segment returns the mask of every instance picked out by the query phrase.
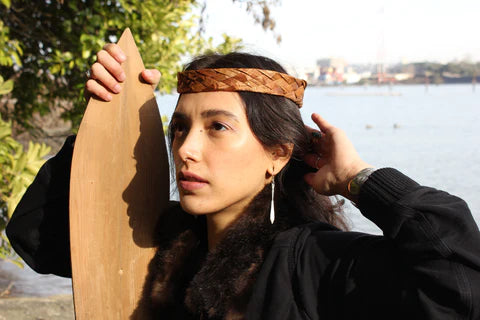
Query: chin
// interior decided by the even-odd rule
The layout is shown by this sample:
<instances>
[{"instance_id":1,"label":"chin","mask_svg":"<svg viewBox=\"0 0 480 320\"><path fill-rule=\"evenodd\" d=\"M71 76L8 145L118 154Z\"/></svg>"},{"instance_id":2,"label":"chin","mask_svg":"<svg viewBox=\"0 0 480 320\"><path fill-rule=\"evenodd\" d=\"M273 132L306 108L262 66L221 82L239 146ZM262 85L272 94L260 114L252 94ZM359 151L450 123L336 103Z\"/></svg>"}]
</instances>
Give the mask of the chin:
<instances>
[{"instance_id":1,"label":"chin","mask_svg":"<svg viewBox=\"0 0 480 320\"><path fill-rule=\"evenodd\" d=\"M183 210L188 213L188 214L197 216L201 215L205 215L213 211L208 210L205 208L203 208L197 204L193 201L189 201L181 198L180 199L180 204Z\"/></svg>"}]
</instances>

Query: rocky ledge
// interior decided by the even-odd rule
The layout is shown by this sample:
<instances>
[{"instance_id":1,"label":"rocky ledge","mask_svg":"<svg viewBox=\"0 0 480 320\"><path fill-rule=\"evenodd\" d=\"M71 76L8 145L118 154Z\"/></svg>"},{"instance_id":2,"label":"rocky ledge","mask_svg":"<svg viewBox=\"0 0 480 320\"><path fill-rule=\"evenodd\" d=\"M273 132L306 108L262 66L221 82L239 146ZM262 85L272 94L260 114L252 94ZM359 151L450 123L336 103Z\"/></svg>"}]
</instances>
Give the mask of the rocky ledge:
<instances>
[{"instance_id":1,"label":"rocky ledge","mask_svg":"<svg viewBox=\"0 0 480 320\"><path fill-rule=\"evenodd\" d=\"M8 297L0 298L0 320L74 320L74 311L72 295L57 295L59 296L43 297Z\"/></svg>"}]
</instances>

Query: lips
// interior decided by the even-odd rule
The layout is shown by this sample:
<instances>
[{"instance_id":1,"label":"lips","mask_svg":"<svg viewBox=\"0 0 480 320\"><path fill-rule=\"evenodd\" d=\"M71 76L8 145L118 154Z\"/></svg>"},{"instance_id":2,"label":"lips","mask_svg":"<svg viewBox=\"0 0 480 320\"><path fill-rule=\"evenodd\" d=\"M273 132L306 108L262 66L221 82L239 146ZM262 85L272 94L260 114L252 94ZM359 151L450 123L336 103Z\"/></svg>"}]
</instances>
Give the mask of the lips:
<instances>
[{"instance_id":1,"label":"lips","mask_svg":"<svg viewBox=\"0 0 480 320\"><path fill-rule=\"evenodd\" d=\"M182 171L178 174L178 178L177 180L180 187L186 191L191 191L196 190L202 188L208 184L208 181L197 175L193 173L186 171Z\"/></svg>"}]
</instances>

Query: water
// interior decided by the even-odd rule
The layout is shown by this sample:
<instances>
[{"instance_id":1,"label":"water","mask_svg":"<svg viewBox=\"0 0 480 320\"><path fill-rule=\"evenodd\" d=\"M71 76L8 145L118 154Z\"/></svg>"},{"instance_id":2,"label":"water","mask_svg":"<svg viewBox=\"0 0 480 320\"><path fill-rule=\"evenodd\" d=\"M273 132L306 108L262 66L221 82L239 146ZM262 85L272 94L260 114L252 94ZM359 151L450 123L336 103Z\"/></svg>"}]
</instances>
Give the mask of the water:
<instances>
[{"instance_id":1,"label":"water","mask_svg":"<svg viewBox=\"0 0 480 320\"><path fill-rule=\"evenodd\" d=\"M314 88L306 91L304 107L302 113L308 124L313 125L309 117L312 112L317 112L324 116L329 122L345 130L364 160L376 167L395 167L421 184L444 190L459 196L467 201L477 223L480 224L480 200L477 195L480 187L480 181L476 178L480 173L479 123L480 119L480 93L472 91L472 85L452 85L430 86L413 85L409 86L382 87ZM347 209L355 230L378 233L380 232L372 223L362 217L360 213L351 207ZM394 93L399 95L386 96L374 94Z\"/></svg>"},{"instance_id":2,"label":"water","mask_svg":"<svg viewBox=\"0 0 480 320\"><path fill-rule=\"evenodd\" d=\"M480 199L477 195L480 188L480 150L479 146L480 100L480 92L472 92L472 85L451 85L429 86L414 85L410 86L379 87L307 88L305 95L304 106L301 111L306 123L313 126L310 116L312 112L320 113L327 121L345 130L364 160L376 167L395 167L419 183L447 191L460 197L467 201L477 223L480 224ZM5 262L0 262L0 275L6 271L14 280L13 292L25 295L46 295L70 292L70 280L52 276L41 276L28 269L19 271L13 265L7 267ZM354 230L380 234L380 230L347 202L345 210ZM177 98L173 95L159 97L158 102L162 114L171 115ZM5 281L0 278L0 290L6 286Z\"/></svg>"}]
</instances>

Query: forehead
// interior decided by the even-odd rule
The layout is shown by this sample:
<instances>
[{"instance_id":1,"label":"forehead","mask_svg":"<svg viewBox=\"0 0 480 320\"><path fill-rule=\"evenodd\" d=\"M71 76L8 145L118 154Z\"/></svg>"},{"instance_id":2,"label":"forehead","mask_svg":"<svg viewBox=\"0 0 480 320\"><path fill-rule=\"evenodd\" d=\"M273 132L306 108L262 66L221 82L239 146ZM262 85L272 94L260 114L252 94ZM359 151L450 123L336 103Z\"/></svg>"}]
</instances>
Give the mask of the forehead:
<instances>
[{"instance_id":1,"label":"forehead","mask_svg":"<svg viewBox=\"0 0 480 320\"><path fill-rule=\"evenodd\" d=\"M183 113L192 116L201 113L202 111L211 109L228 111L237 115L246 117L245 108L244 103L239 94L235 92L202 92L198 93L193 93L181 94L178 101L177 106L175 111Z\"/></svg>"}]
</instances>

